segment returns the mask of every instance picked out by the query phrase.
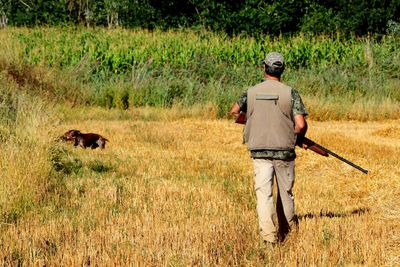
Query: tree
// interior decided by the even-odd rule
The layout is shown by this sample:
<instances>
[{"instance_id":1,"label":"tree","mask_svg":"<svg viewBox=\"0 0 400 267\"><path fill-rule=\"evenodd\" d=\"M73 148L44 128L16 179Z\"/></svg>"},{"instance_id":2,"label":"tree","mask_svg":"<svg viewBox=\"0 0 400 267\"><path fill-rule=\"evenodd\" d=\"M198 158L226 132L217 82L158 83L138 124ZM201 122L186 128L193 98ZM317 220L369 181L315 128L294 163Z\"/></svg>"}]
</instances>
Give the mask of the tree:
<instances>
[{"instance_id":1,"label":"tree","mask_svg":"<svg viewBox=\"0 0 400 267\"><path fill-rule=\"evenodd\" d=\"M399 21L400 1L396 0L354 0L350 1L344 0L339 0L313 1L309 0L308 7L304 17L300 28L301 30L315 33L319 33L323 32L328 33L340 32L347 33L353 33L357 35L365 35L371 33L385 33L386 31L388 20Z\"/></svg>"},{"instance_id":2,"label":"tree","mask_svg":"<svg viewBox=\"0 0 400 267\"><path fill-rule=\"evenodd\" d=\"M104 0L104 9L103 9L106 15L106 20L108 28L116 27L120 25L121 23L120 18L120 14L128 12L129 2L129 0Z\"/></svg>"},{"instance_id":3,"label":"tree","mask_svg":"<svg viewBox=\"0 0 400 267\"><path fill-rule=\"evenodd\" d=\"M71 17L79 24L83 24L89 27L91 23L95 16L95 14L92 14L92 5L91 7L92 1L90 0L67 0L67 7Z\"/></svg>"},{"instance_id":4,"label":"tree","mask_svg":"<svg viewBox=\"0 0 400 267\"><path fill-rule=\"evenodd\" d=\"M9 11L11 7L11 0L0 0L0 28L3 28L7 26L8 22L8 17Z\"/></svg>"},{"instance_id":5,"label":"tree","mask_svg":"<svg viewBox=\"0 0 400 267\"><path fill-rule=\"evenodd\" d=\"M257 36L264 34L279 35L299 32L324 33L330 34L338 32L365 35L371 33L387 33L389 20L393 26L400 22L400 0L252 0L190 0L186 1L176 0L0 0L0 27L4 27L8 24L18 26L49 25L56 25L66 23L82 24L87 26L98 25L113 27L121 26L130 27L140 27L149 29L158 28L162 29L201 26L214 31L223 31L231 35L242 34Z\"/></svg>"}]
</instances>

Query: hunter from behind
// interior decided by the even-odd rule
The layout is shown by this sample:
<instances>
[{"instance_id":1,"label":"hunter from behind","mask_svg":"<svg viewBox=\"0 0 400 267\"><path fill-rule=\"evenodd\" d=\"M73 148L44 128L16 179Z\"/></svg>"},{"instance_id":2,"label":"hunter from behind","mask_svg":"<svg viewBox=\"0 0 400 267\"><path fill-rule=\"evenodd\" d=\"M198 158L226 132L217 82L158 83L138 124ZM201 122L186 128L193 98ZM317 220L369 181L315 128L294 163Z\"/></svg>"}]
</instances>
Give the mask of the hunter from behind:
<instances>
[{"instance_id":1,"label":"hunter from behind","mask_svg":"<svg viewBox=\"0 0 400 267\"><path fill-rule=\"evenodd\" d=\"M299 93L294 89L281 82L281 76L285 68L284 58L280 53L272 52L267 54L264 62L264 75L265 81L248 89L232 107L231 114L237 117L242 113L246 113L246 123L244 131L244 139L253 161L255 189L257 201L257 211L259 223L260 234L264 243L272 246L283 240L292 228L296 227L294 196L292 190L295 178L295 147L297 139L305 136L308 127L305 118L307 113ZM273 199L273 191L274 177L276 177L278 191L276 209L278 226L274 220L275 214L275 207Z\"/></svg>"}]
</instances>

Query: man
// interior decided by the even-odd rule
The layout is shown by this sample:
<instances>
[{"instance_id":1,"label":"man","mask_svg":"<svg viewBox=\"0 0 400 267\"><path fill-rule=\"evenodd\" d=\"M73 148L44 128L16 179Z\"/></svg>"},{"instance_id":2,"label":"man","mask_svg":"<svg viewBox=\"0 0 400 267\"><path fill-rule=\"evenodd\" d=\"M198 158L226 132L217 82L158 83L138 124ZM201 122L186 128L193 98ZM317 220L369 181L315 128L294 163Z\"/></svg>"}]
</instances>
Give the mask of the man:
<instances>
[{"instance_id":1,"label":"man","mask_svg":"<svg viewBox=\"0 0 400 267\"><path fill-rule=\"evenodd\" d=\"M305 118L307 114L306 110L298 92L280 81L285 67L284 58L280 53L272 52L267 54L264 63L264 75L265 81L249 89L232 107L231 114L237 117L242 113L246 113L247 120L244 131L244 140L248 147L253 161L255 180L255 189L257 201L257 210L261 237L265 243L273 245L284 239L291 227L295 226L296 222L294 206L294 197L292 191L295 175L294 171L295 161L295 144L300 142L307 130L307 124ZM278 219L279 231L277 231L274 219L273 186L275 174L278 190L276 209Z\"/></svg>"}]
</instances>

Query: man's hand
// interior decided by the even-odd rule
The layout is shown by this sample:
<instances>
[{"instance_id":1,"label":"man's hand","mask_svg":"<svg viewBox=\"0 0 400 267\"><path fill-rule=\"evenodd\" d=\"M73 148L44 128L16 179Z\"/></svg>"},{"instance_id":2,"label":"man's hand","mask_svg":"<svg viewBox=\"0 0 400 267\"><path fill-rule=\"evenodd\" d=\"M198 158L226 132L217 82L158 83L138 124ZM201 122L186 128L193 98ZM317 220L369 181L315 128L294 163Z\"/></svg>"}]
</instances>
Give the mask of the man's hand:
<instances>
[{"instance_id":1,"label":"man's hand","mask_svg":"<svg viewBox=\"0 0 400 267\"><path fill-rule=\"evenodd\" d=\"M230 113L232 115L237 118L240 114L240 107L238 103L235 103L232 107Z\"/></svg>"}]
</instances>

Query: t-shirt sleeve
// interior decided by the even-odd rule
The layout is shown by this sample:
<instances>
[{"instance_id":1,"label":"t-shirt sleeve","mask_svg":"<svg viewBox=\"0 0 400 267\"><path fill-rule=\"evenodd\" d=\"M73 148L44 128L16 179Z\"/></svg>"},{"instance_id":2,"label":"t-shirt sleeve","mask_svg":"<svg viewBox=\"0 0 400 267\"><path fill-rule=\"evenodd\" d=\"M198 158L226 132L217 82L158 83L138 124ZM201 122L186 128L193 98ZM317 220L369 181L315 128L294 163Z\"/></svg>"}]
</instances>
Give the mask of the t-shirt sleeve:
<instances>
[{"instance_id":1,"label":"t-shirt sleeve","mask_svg":"<svg viewBox=\"0 0 400 267\"><path fill-rule=\"evenodd\" d=\"M241 96L236 103L239 105L240 109L241 112L246 113L247 111L247 92L244 92Z\"/></svg>"},{"instance_id":2,"label":"t-shirt sleeve","mask_svg":"<svg viewBox=\"0 0 400 267\"><path fill-rule=\"evenodd\" d=\"M307 116L308 114L304 104L297 90L293 89L292 90L292 94L293 110L293 115L300 115Z\"/></svg>"}]
</instances>

